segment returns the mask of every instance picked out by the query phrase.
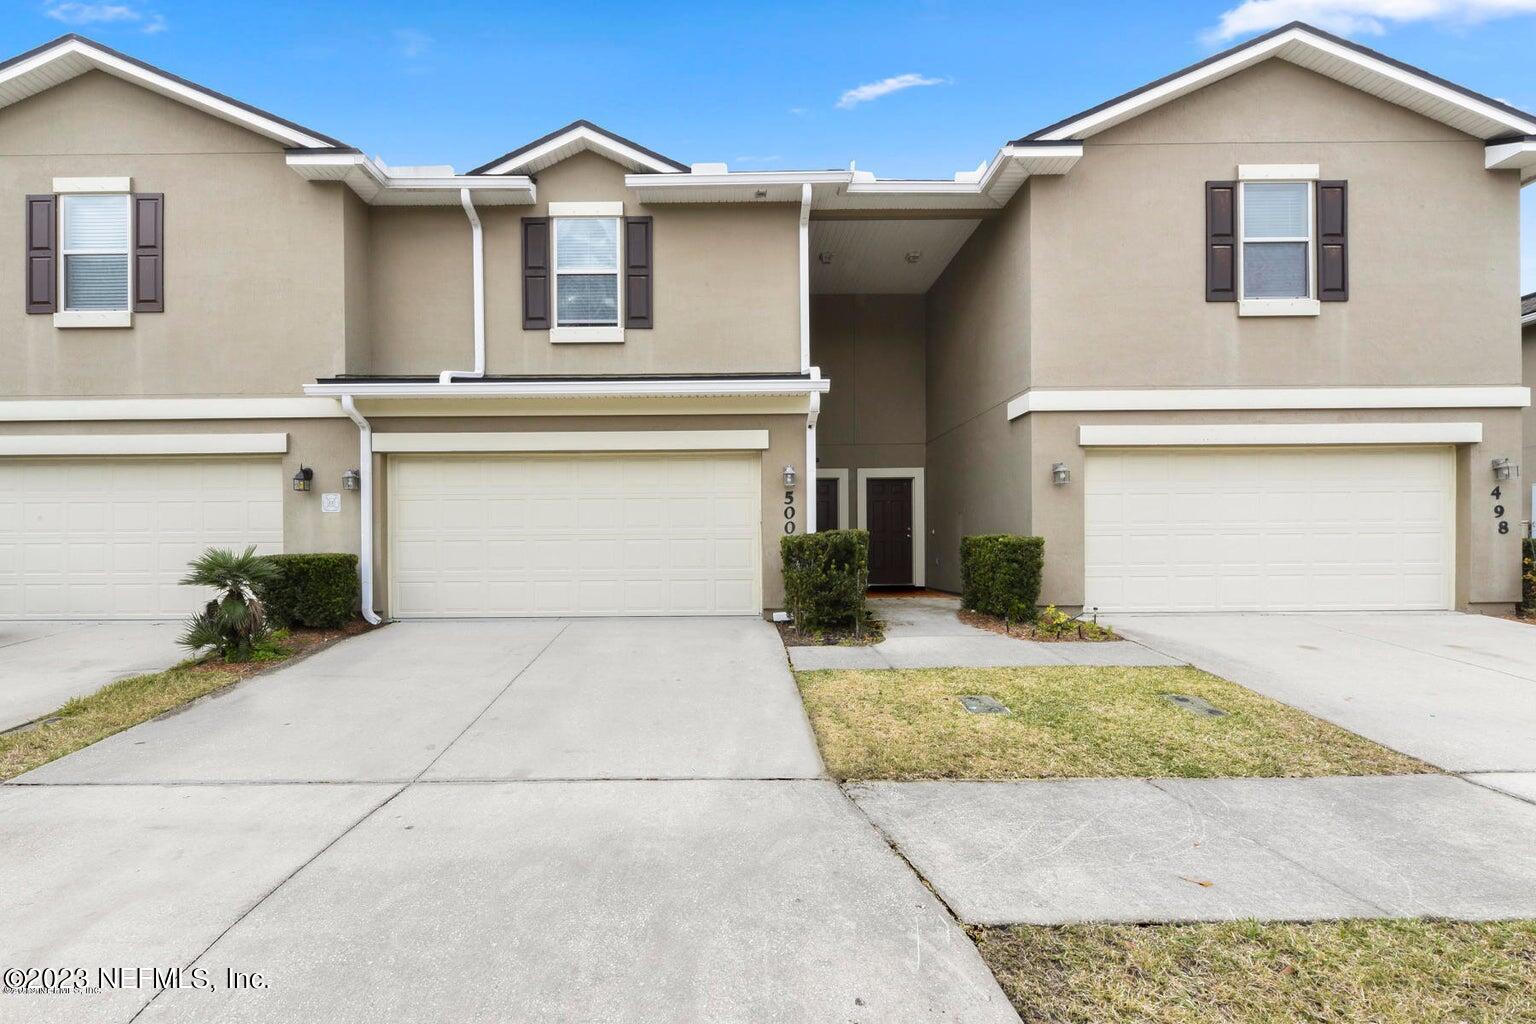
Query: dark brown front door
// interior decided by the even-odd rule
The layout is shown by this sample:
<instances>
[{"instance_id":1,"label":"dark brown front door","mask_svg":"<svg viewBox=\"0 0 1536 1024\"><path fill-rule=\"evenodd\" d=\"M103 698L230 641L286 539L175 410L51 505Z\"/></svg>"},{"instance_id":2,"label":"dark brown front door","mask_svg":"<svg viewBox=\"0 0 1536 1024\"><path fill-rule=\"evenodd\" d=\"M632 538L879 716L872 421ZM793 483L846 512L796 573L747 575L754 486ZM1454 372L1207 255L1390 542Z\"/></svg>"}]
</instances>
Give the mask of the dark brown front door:
<instances>
[{"instance_id":1,"label":"dark brown front door","mask_svg":"<svg viewBox=\"0 0 1536 1024\"><path fill-rule=\"evenodd\" d=\"M839 480L835 478L818 478L816 482L816 521L817 531L839 529L841 525L838 521L838 492Z\"/></svg>"},{"instance_id":2,"label":"dark brown front door","mask_svg":"<svg viewBox=\"0 0 1536 1024\"><path fill-rule=\"evenodd\" d=\"M912 480L908 478L874 478L867 482L867 521L870 533L869 580L872 585L909 585L913 582L912 543L913 512L912 507Z\"/></svg>"}]
</instances>

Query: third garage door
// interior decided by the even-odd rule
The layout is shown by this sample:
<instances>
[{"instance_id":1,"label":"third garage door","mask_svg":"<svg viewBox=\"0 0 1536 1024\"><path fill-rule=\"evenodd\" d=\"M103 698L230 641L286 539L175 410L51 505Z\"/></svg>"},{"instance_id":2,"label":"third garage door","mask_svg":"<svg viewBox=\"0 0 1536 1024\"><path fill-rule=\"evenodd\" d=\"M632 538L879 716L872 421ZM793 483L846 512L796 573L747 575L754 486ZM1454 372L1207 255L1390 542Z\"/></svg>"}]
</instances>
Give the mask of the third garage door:
<instances>
[{"instance_id":1,"label":"third garage door","mask_svg":"<svg viewBox=\"0 0 1536 1024\"><path fill-rule=\"evenodd\" d=\"M741 454L392 456L389 466L389 556L392 614L402 617L554 615L760 614L761 542L760 457L755 453Z\"/></svg>"},{"instance_id":2,"label":"third garage door","mask_svg":"<svg viewBox=\"0 0 1536 1024\"><path fill-rule=\"evenodd\" d=\"M1089 453L1085 475L1085 604L1105 610L1205 611L1254 610L1445 609L1452 602L1454 458L1450 447L1407 448L1169 449L1108 450Z\"/></svg>"}]
</instances>

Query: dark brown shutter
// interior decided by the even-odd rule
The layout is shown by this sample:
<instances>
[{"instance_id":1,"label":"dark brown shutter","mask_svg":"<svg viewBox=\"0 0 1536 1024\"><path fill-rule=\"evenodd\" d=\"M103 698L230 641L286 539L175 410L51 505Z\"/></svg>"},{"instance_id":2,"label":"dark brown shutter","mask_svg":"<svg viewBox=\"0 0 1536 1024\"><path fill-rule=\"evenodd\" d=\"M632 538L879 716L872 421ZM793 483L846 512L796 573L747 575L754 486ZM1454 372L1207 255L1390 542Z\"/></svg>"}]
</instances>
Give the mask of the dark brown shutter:
<instances>
[{"instance_id":1,"label":"dark brown shutter","mask_svg":"<svg viewBox=\"0 0 1536 1024\"><path fill-rule=\"evenodd\" d=\"M24 229L25 233L24 290L25 312L29 314L51 314L57 310L57 283L58 277L56 236L55 195L26 195Z\"/></svg>"},{"instance_id":2,"label":"dark brown shutter","mask_svg":"<svg viewBox=\"0 0 1536 1024\"><path fill-rule=\"evenodd\" d=\"M1231 302L1237 299L1236 264L1236 181L1207 181L1205 185L1206 197L1206 302Z\"/></svg>"},{"instance_id":3,"label":"dark brown shutter","mask_svg":"<svg viewBox=\"0 0 1536 1024\"><path fill-rule=\"evenodd\" d=\"M134 292L133 311L142 313L164 312L164 194L133 194L133 223L132 276Z\"/></svg>"},{"instance_id":4,"label":"dark brown shutter","mask_svg":"<svg viewBox=\"0 0 1536 1024\"><path fill-rule=\"evenodd\" d=\"M632 329L649 329L653 327L652 290L653 236L652 217L625 217L625 327Z\"/></svg>"},{"instance_id":5,"label":"dark brown shutter","mask_svg":"<svg viewBox=\"0 0 1536 1024\"><path fill-rule=\"evenodd\" d=\"M551 327L550 304L550 222L548 217L523 217L522 222L523 278L523 325L525 330L546 330Z\"/></svg>"},{"instance_id":6,"label":"dark brown shutter","mask_svg":"<svg viewBox=\"0 0 1536 1024\"><path fill-rule=\"evenodd\" d=\"M1317 241L1318 245L1317 266L1317 294L1320 301L1348 301L1347 200L1347 181L1318 181L1317 186Z\"/></svg>"}]
</instances>

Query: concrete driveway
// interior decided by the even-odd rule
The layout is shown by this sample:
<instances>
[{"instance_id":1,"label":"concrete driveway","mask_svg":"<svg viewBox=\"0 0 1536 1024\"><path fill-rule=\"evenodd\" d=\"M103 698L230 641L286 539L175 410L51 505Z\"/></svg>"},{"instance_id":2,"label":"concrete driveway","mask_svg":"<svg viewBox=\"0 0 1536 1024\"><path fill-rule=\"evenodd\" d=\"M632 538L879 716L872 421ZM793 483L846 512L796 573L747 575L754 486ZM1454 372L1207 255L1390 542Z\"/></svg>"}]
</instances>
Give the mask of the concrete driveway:
<instances>
[{"instance_id":1,"label":"concrete driveway","mask_svg":"<svg viewBox=\"0 0 1536 1024\"><path fill-rule=\"evenodd\" d=\"M1326 615L1124 615L1111 617L1114 626L1128 637L1441 768L1461 772L1536 772L1536 627L1503 619L1451 613L1353 613Z\"/></svg>"},{"instance_id":2,"label":"concrete driveway","mask_svg":"<svg viewBox=\"0 0 1536 1024\"><path fill-rule=\"evenodd\" d=\"M8 965L186 967L181 987L149 984L90 995L0 996L0 1021L384 1020L1014 1022L1018 1020L965 934L836 786L826 778L774 629L755 618L397 623L110 739L0 787L0 926ZM231 989L228 971L261 979ZM200 969L216 991L197 990Z\"/></svg>"},{"instance_id":3,"label":"concrete driveway","mask_svg":"<svg viewBox=\"0 0 1536 1024\"><path fill-rule=\"evenodd\" d=\"M183 627L176 621L57 622L51 621L0 621L0 732L49 714L73 697L89 693L117 679L162 670L184 659L188 655L175 642Z\"/></svg>"}]
</instances>

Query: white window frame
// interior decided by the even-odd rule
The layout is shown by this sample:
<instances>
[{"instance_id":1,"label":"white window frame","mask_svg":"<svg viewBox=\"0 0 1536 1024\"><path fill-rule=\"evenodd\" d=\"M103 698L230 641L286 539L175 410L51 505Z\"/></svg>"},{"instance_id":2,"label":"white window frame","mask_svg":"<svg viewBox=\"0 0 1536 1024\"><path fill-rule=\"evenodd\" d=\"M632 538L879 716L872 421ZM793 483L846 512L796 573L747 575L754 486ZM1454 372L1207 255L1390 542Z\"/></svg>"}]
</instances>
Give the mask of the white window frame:
<instances>
[{"instance_id":1,"label":"white window frame","mask_svg":"<svg viewBox=\"0 0 1536 1024\"><path fill-rule=\"evenodd\" d=\"M1239 168L1237 216L1237 276L1239 316L1318 316L1322 305L1316 296L1316 187L1317 169L1311 165L1244 165ZM1302 242L1306 245L1306 296L1286 298L1248 298L1244 295L1246 246L1251 243ZM1249 184L1299 184L1306 185L1308 234L1304 236L1259 236L1251 238L1247 235L1245 217L1246 189Z\"/></svg>"},{"instance_id":2,"label":"white window frame","mask_svg":"<svg viewBox=\"0 0 1536 1024\"><path fill-rule=\"evenodd\" d=\"M554 343L611 343L624 341L624 316L623 229L622 204L590 203L550 203L551 228L549 233L551 250L552 299L550 340ZM561 325L560 320L559 286L561 276L594 276L608 272L588 269L560 271L558 254L558 221L577 219L609 220L614 222L616 240L613 275L616 283L616 322L612 325Z\"/></svg>"},{"instance_id":3,"label":"white window frame","mask_svg":"<svg viewBox=\"0 0 1536 1024\"><path fill-rule=\"evenodd\" d=\"M134 213L129 179L55 179L57 214L58 263L57 275L58 310L52 315L55 328L101 328L128 327L132 326L133 286L133 253ZM122 254L127 262L127 292L124 309L118 310L74 310L67 308L67 269L69 256L86 255L118 255L118 250L94 249L70 249L65 246L67 198L83 195L112 195L120 198L124 204L126 229ZM57 189L60 183L73 186L61 191Z\"/></svg>"}]
</instances>

